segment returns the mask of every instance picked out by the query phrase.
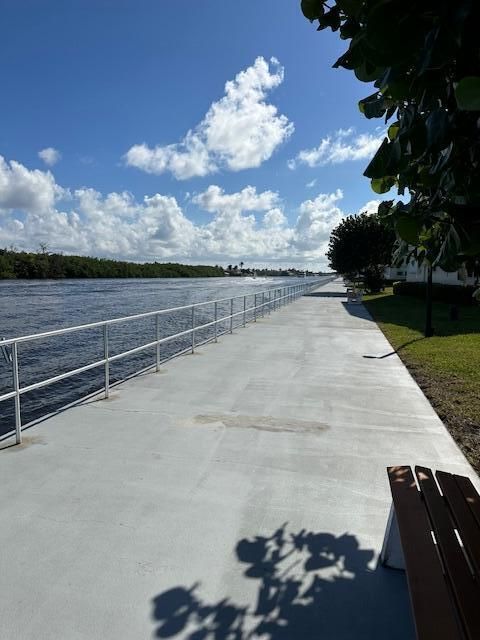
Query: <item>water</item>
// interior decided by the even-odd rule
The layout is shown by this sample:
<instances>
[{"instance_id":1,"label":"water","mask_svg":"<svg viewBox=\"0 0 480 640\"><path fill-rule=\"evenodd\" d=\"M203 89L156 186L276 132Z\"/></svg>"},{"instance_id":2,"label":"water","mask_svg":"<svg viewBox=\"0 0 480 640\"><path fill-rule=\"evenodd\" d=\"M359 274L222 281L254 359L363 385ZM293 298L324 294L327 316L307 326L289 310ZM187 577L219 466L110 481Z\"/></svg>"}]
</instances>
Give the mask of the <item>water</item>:
<instances>
[{"instance_id":1,"label":"water","mask_svg":"<svg viewBox=\"0 0 480 640\"><path fill-rule=\"evenodd\" d=\"M41 281L0 281L0 337L10 338L93 322L238 295L247 295L247 307L254 305L254 292L302 283L306 280L289 277L245 281L241 278L149 279L121 279ZM103 332L101 327L19 345L20 383L22 387L102 359L103 355ZM102 388L103 384L103 368L99 367L46 387L22 395L22 423L25 424ZM155 318L149 318L127 323L116 324L109 328L109 352L111 356L154 340L156 335ZM110 372L111 382L120 380L154 363L156 350L152 348L112 363ZM162 337L191 328L191 310L186 310L161 316L160 333ZM0 403L0 436L12 430L14 413L13 399ZM188 347L192 339L188 335L162 345L161 355L162 361ZM12 377L11 366L0 353L0 395L12 391ZM214 319L214 304L196 310L196 326ZM214 330L198 330L197 342L211 338ZM219 317L230 314L230 304L219 305ZM235 302L234 312L243 311L243 298ZM229 320L219 326L219 332L229 328ZM244 320L242 316L235 319L235 325L241 324Z\"/></svg>"}]
</instances>

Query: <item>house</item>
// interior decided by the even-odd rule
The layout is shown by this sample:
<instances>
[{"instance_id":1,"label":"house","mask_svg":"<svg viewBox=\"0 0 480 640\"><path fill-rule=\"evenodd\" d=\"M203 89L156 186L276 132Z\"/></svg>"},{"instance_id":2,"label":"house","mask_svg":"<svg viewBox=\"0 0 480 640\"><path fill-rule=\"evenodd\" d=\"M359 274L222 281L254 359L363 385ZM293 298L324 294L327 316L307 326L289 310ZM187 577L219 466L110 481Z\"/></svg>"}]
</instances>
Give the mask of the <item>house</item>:
<instances>
[{"instance_id":1,"label":"house","mask_svg":"<svg viewBox=\"0 0 480 640\"><path fill-rule=\"evenodd\" d=\"M427 282L428 271L426 265L419 265L414 259L408 263L397 267L385 267L385 278L390 280L399 281L403 280L409 282ZM478 283L478 276L475 275L472 268L468 269L463 267L453 272L447 272L439 267L434 267L433 272L433 283L461 286L464 285L474 285Z\"/></svg>"},{"instance_id":2,"label":"house","mask_svg":"<svg viewBox=\"0 0 480 640\"><path fill-rule=\"evenodd\" d=\"M439 267L434 267L432 277L433 283L459 286L468 285L474 285L478 280L473 273L473 269L469 270L463 267L453 272L447 272ZM427 282L428 272L426 265L420 266L415 260L407 265L406 278L407 282Z\"/></svg>"}]
</instances>

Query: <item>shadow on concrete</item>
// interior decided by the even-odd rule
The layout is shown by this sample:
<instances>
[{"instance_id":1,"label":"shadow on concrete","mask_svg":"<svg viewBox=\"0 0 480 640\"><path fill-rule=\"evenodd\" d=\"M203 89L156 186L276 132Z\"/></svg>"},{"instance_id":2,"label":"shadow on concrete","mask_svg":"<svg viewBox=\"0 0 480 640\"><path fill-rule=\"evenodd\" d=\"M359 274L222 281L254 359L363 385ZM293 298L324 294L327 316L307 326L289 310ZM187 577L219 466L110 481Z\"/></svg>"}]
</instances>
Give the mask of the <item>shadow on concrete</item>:
<instances>
[{"instance_id":1,"label":"shadow on concrete","mask_svg":"<svg viewBox=\"0 0 480 640\"><path fill-rule=\"evenodd\" d=\"M364 305L361 303L349 302L351 303L341 302L346 311L353 316L374 322L372 317Z\"/></svg>"},{"instance_id":2,"label":"shadow on concrete","mask_svg":"<svg viewBox=\"0 0 480 640\"><path fill-rule=\"evenodd\" d=\"M288 533L285 523L269 537L261 536L240 540L236 547L236 559L244 567L243 576L257 582L255 606L237 604L227 596L216 602L206 602L200 594L201 584L197 582L190 587L178 586L157 595L152 601L153 608L152 617L157 624L155 638L178 637L187 640L382 640L408 640L414 637L405 578L403 573L382 568L369 568L375 556L373 550L361 549L355 536L348 534L337 536L327 533L306 532ZM246 585L245 593L251 593L251 588Z\"/></svg>"},{"instance_id":3,"label":"shadow on concrete","mask_svg":"<svg viewBox=\"0 0 480 640\"><path fill-rule=\"evenodd\" d=\"M318 291L316 292L312 292L304 294L303 297L309 297L332 298L343 298L345 299L347 297L346 292L330 292L326 291L324 292Z\"/></svg>"},{"instance_id":4,"label":"shadow on concrete","mask_svg":"<svg viewBox=\"0 0 480 640\"><path fill-rule=\"evenodd\" d=\"M423 335L422 337L416 338L406 342L401 345L396 349L382 355L363 355L363 358L372 359L383 359L394 355L400 352L406 347L412 344L426 339Z\"/></svg>"}]
</instances>

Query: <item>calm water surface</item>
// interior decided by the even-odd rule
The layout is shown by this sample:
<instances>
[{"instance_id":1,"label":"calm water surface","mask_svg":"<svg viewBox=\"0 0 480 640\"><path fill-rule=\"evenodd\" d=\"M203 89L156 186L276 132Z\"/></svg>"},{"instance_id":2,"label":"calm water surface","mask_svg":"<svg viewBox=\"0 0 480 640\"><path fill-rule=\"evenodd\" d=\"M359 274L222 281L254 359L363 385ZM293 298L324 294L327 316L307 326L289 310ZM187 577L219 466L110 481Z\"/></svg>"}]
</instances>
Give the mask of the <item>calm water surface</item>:
<instances>
[{"instance_id":1,"label":"calm water surface","mask_svg":"<svg viewBox=\"0 0 480 640\"><path fill-rule=\"evenodd\" d=\"M306 282L292 277L250 280L237 278L82 280L43 281L0 281L0 339L36 333L82 324L238 295L247 295L247 307L253 305L255 292ZM103 329L89 329L81 332L19 345L20 382L22 387L103 358ZM22 420L24 424L59 408L101 388L103 384L103 370L98 368L39 390L22 395ZM110 356L155 339L155 319L149 318L138 321L110 326L109 344ZM152 349L111 364L111 382L119 380L153 363L156 352ZM189 310L161 316L160 332L162 337L190 328L191 314ZM13 401L0 402L0 436L13 428ZM0 352L0 395L13 389L11 367ZM162 345L162 360L187 347L191 340L190 335ZM213 320L214 304L204 308L196 314L196 325ZM211 337L213 329L198 331L197 341ZM229 305L219 305L219 315L228 315ZM243 298L235 302L235 311L243 310ZM229 323L225 322L219 329L227 329ZM241 317L235 322L242 323Z\"/></svg>"}]
</instances>

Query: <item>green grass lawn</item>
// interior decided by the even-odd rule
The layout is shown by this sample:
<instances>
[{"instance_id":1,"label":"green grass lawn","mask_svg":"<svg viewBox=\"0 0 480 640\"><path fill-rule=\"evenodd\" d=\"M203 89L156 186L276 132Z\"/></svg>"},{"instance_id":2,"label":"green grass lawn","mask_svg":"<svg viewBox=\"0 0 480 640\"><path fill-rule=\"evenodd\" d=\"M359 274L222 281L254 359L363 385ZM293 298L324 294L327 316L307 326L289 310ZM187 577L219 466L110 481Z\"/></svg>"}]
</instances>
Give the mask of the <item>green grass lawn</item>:
<instances>
[{"instance_id":1,"label":"green grass lawn","mask_svg":"<svg viewBox=\"0 0 480 640\"><path fill-rule=\"evenodd\" d=\"M459 307L459 319L455 321L449 319L450 305L442 303L433 303L433 325L436 333L432 338L424 339L423 334L425 318L425 302L412 297L394 296L390 287L384 293L364 296L365 305L393 347L398 353L473 466L480 474L480 306Z\"/></svg>"}]
</instances>

